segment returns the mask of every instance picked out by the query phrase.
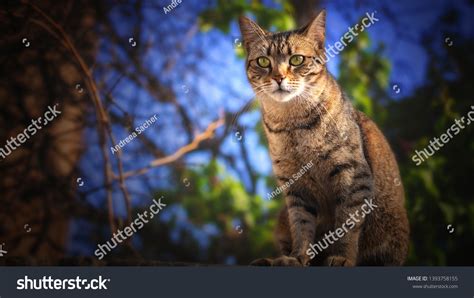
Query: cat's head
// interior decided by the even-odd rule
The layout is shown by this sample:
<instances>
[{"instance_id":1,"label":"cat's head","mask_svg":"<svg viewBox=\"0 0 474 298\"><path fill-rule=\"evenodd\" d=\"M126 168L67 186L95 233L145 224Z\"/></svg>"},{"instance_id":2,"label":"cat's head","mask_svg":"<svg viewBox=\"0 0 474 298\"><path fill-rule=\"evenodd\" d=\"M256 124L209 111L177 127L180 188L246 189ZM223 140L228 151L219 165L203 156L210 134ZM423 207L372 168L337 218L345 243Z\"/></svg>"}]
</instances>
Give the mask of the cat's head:
<instances>
[{"instance_id":1,"label":"cat's head","mask_svg":"<svg viewBox=\"0 0 474 298\"><path fill-rule=\"evenodd\" d=\"M318 77L325 72L325 66L322 58L324 54L325 28L325 22L326 14L324 10L307 25L294 31L273 33L266 31L250 19L243 17L239 18L239 23L244 43L247 53L247 76L256 94L257 98L265 100L273 100L279 102L288 102L297 98L307 98L318 85Z\"/></svg>"}]
</instances>

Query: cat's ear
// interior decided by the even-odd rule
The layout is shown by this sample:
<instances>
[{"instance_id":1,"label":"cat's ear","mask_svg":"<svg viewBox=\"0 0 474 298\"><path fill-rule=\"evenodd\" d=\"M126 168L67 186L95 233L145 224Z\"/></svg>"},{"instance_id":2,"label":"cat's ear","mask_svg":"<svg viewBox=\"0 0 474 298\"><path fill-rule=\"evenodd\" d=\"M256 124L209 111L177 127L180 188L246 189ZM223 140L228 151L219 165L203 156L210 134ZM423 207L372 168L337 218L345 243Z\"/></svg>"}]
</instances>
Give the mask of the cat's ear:
<instances>
[{"instance_id":1,"label":"cat's ear","mask_svg":"<svg viewBox=\"0 0 474 298\"><path fill-rule=\"evenodd\" d=\"M322 10L316 17L309 22L306 26L302 28L303 35L312 41L316 41L319 48L324 48L325 38L326 13L326 10Z\"/></svg>"},{"instance_id":2,"label":"cat's ear","mask_svg":"<svg viewBox=\"0 0 474 298\"><path fill-rule=\"evenodd\" d=\"M267 31L263 29L257 24L248 18L242 15L239 19L239 23L240 29L242 36L243 42L247 50L249 49L248 45L254 41L264 39L264 38L268 33Z\"/></svg>"}]
</instances>

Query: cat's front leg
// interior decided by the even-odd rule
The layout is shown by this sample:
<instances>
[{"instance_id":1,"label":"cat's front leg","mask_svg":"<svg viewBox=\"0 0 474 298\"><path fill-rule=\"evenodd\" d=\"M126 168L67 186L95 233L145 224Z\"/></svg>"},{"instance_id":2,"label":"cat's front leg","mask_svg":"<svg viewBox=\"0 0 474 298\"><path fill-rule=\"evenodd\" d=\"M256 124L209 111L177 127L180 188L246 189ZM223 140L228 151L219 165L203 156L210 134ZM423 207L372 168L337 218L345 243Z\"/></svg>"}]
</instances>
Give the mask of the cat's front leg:
<instances>
[{"instance_id":1,"label":"cat's front leg","mask_svg":"<svg viewBox=\"0 0 474 298\"><path fill-rule=\"evenodd\" d=\"M366 163L351 161L352 162L342 163L334 167L328 178L333 180L335 212L335 221L334 229L328 233L331 237L332 243L330 247L330 254L325 263L329 266L355 266L357 262L360 233L366 218L376 206L373 202L373 180L370 169Z\"/></svg>"},{"instance_id":2,"label":"cat's front leg","mask_svg":"<svg viewBox=\"0 0 474 298\"><path fill-rule=\"evenodd\" d=\"M292 242L292 250L289 257L298 260L299 263L304 266L308 265L309 257L306 251L310 244L314 240L316 228L316 223L317 209L311 201L303 199L301 196L290 192L286 197L286 203L288 211L288 218Z\"/></svg>"}]
</instances>

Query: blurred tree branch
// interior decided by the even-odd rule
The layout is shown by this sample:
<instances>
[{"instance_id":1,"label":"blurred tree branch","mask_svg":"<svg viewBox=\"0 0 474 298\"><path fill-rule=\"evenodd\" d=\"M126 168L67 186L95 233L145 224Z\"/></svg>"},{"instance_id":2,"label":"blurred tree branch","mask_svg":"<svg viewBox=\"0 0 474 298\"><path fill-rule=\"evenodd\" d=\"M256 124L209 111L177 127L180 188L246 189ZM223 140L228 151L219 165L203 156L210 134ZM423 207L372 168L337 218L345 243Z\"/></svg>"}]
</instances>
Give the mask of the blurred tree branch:
<instances>
[{"instance_id":1,"label":"blurred tree branch","mask_svg":"<svg viewBox=\"0 0 474 298\"><path fill-rule=\"evenodd\" d=\"M224 119L222 118L215 121L210 124L205 131L197 135L192 142L182 147L172 154L171 155L156 159L149 163L148 167L127 172L123 175L125 179L126 178L142 175L148 172L150 169L168 164L174 162L186 154L198 148L199 144L204 141L213 137L217 128L218 128L224 124Z\"/></svg>"},{"instance_id":2,"label":"blurred tree branch","mask_svg":"<svg viewBox=\"0 0 474 298\"><path fill-rule=\"evenodd\" d=\"M66 32L63 30L62 26L57 23L37 6L25 0L21 1L29 5L42 16L55 29L59 35L51 33L55 31L47 25L41 22L36 22L61 41L66 48L70 50L80 67L86 77L86 84L91 94L97 115L98 129L100 144L102 151L102 156L104 160L104 174L107 185L110 185L112 181L112 168L107 147L106 134L108 135L113 147L116 145L109 120L106 112L103 107L99 92L91 73L85 62ZM116 158L117 158L119 174L120 188L124 196L126 208L127 208L127 225L131 219L131 200L125 185L125 181L123 177L123 166L121 158L121 152L119 151ZM112 193L111 187L107 187L107 193L109 208L109 222L112 234L117 229L115 228Z\"/></svg>"}]
</instances>

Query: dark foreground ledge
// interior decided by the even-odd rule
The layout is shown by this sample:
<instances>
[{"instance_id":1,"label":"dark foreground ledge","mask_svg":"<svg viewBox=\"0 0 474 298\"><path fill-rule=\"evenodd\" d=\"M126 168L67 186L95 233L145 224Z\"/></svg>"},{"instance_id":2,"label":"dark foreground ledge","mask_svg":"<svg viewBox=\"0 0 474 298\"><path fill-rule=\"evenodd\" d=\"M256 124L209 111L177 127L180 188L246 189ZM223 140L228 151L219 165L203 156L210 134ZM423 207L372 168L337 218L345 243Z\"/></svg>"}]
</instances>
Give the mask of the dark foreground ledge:
<instances>
[{"instance_id":1,"label":"dark foreground ledge","mask_svg":"<svg viewBox=\"0 0 474 298\"><path fill-rule=\"evenodd\" d=\"M0 266L196 266L194 267L208 266L207 264L203 264L180 262L168 262L152 260L128 259L121 259L99 260L93 257L68 257L57 260L33 258L29 257L0 257Z\"/></svg>"}]
</instances>

